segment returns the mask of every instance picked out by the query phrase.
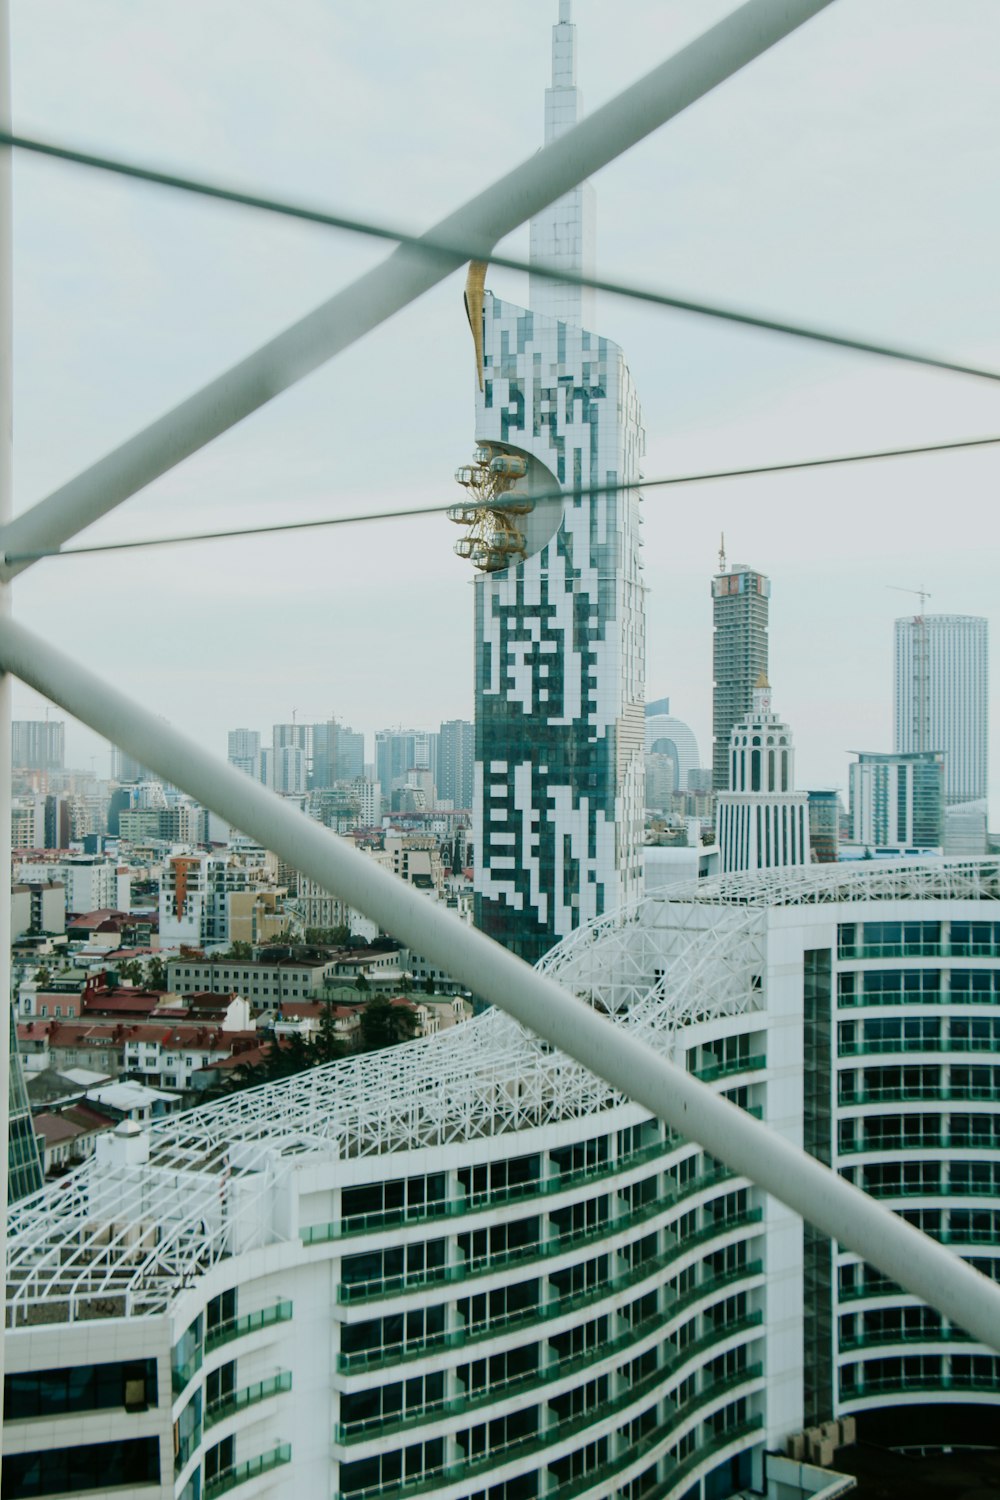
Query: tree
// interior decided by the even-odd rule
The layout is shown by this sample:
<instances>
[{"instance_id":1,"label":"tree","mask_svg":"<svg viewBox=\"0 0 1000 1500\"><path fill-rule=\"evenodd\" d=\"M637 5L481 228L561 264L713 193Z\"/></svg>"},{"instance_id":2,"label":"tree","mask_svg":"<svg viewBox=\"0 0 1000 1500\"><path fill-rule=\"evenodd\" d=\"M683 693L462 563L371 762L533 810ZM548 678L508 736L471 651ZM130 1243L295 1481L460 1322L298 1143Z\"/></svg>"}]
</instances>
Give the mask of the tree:
<instances>
[{"instance_id":1,"label":"tree","mask_svg":"<svg viewBox=\"0 0 1000 1500\"><path fill-rule=\"evenodd\" d=\"M417 1031L418 1023L417 1016L409 1006L392 1004L382 997L376 996L366 1002L360 1018L360 1048L364 1051L380 1050L412 1039Z\"/></svg>"},{"instance_id":2,"label":"tree","mask_svg":"<svg viewBox=\"0 0 1000 1500\"><path fill-rule=\"evenodd\" d=\"M155 990L167 990L167 970L164 961L160 958L155 956L148 961L145 972L145 982L148 988Z\"/></svg>"},{"instance_id":3,"label":"tree","mask_svg":"<svg viewBox=\"0 0 1000 1500\"><path fill-rule=\"evenodd\" d=\"M46 965L41 965L36 971L34 977L35 986L43 988L51 982L52 976L50 969Z\"/></svg>"},{"instance_id":4,"label":"tree","mask_svg":"<svg viewBox=\"0 0 1000 1500\"><path fill-rule=\"evenodd\" d=\"M336 1031L336 1026L333 1001L328 996L324 1003L319 1029L312 1045L312 1049L316 1063L329 1063L337 1060L343 1056L344 1050L341 1040Z\"/></svg>"},{"instance_id":5,"label":"tree","mask_svg":"<svg viewBox=\"0 0 1000 1500\"><path fill-rule=\"evenodd\" d=\"M131 959L121 962L118 966L118 976L119 982L127 982L135 986L141 986L145 980L142 967L137 960Z\"/></svg>"},{"instance_id":6,"label":"tree","mask_svg":"<svg viewBox=\"0 0 1000 1500\"><path fill-rule=\"evenodd\" d=\"M430 996L435 993L434 983L432 978L429 974L425 979L423 988L425 993Z\"/></svg>"},{"instance_id":7,"label":"tree","mask_svg":"<svg viewBox=\"0 0 1000 1500\"><path fill-rule=\"evenodd\" d=\"M350 930L345 924L332 927L306 927L304 935L304 940L307 946L321 946L344 947L350 938Z\"/></svg>"},{"instance_id":8,"label":"tree","mask_svg":"<svg viewBox=\"0 0 1000 1500\"><path fill-rule=\"evenodd\" d=\"M363 970L359 970L355 982L355 987L358 992L365 993L370 989L370 984Z\"/></svg>"},{"instance_id":9,"label":"tree","mask_svg":"<svg viewBox=\"0 0 1000 1500\"><path fill-rule=\"evenodd\" d=\"M233 942L227 952L217 956L224 959L235 961L250 961L253 957L253 945L248 942L239 940Z\"/></svg>"}]
</instances>

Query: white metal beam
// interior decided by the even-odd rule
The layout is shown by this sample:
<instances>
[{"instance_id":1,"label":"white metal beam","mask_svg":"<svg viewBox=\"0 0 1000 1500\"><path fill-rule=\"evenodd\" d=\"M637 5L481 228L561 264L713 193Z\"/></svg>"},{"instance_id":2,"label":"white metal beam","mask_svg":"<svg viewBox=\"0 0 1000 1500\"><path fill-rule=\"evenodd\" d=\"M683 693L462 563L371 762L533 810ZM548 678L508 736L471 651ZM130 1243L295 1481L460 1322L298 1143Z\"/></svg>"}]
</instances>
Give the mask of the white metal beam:
<instances>
[{"instance_id":1,"label":"white metal beam","mask_svg":"<svg viewBox=\"0 0 1000 1500\"><path fill-rule=\"evenodd\" d=\"M347 842L283 803L281 798L210 755L186 737L20 625L0 617L0 667L16 676L290 863L529 1028L849 1248L982 1341L1000 1352L1000 1288L958 1257L599 1014L556 983L380 867Z\"/></svg>"},{"instance_id":2,"label":"white metal beam","mask_svg":"<svg viewBox=\"0 0 1000 1500\"><path fill-rule=\"evenodd\" d=\"M369 332L447 276L468 257L446 247L458 242L485 259L500 239L718 85L827 6L832 0L749 0L742 7L443 220L424 237L422 247L402 246L379 265L18 517L0 530L0 547L5 557L56 548ZM24 560L0 565L0 579L9 579L32 564Z\"/></svg>"},{"instance_id":3,"label":"white metal beam","mask_svg":"<svg viewBox=\"0 0 1000 1500\"><path fill-rule=\"evenodd\" d=\"M11 970L11 908L12 680L8 674L0 672L0 905L0 1250L6 1247L9 1146L9 1106ZM13 395L12 305L12 209L11 150L0 148L0 525L9 523L12 513L12 417ZM0 126L9 131L11 102L9 0L0 0ZM0 581L0 617L9 618L11 608L10 585ZM0 1424L3 1416L4 1354L0 1346Z\"/></svg>"}]
</instances>

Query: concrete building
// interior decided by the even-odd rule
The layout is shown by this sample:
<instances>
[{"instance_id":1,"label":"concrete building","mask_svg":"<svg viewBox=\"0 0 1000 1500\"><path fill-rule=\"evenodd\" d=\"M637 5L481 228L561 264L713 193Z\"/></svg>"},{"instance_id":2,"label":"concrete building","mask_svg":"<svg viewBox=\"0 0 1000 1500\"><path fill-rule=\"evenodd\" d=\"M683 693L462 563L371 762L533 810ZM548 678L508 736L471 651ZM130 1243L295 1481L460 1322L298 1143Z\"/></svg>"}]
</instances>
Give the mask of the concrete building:
<instances>
[{"instance_id":1,"label":"concrete building","mask_svg":"<svg viewBox=\"0 0 1000 1500\"><path fill-rule=\"evenodd\" d=\"M841 806L839 793L832 789L819 789L807 791L811 858L816 863L830 863L838 860L840 841Z\"/></svg>"},{"instance_id":2,"label":"concrete building","mask_svg":"<svg viewBox=\"0 0 1000 1500\"><path fill-rule=\"evenodd\" d=\"M946 756L935 751L914 751L909 753L886 754L863 752L850 766L851 843L865 848L898 852L942 850L944 835Z\"/></svg>"},{"instance_id":3,"label":"concrete building","mask_svg":"<svg viewBox=\"0 0 1000 1500\"><path fill-rule=\"evenodd\" d=\"M449 803L453 809L471 809L473 800L475 727L471 721L451 720L441 723L438 735L437 771L436 784L439 803Z\"/></svg>"},{"instance_id":4,"label":"concrete building","mask_svg":"<svg viewBox=\"0 0 1000 1500\"><path fill-rule=\"evenodd\" d=\"M728 569L724 566L712 582L714 636L713 640L713 787L717 792L729 790L729 761L731 736L736 723L751 711L754 686L761 674L768 672L768 617L771 585L767 577L738 562Z\"/></svg>"},{"instance_id":5,"label":"concrete building","mask_svg":"<svg viewBox=\"0 0 1000 1500\"><path fill-rule=\"evenodd\" d=\"M65 764L65 724L61 721L12 721L12 765L14 769L49 771L63 771Z\"/></svg>"},{"instance_id":6,"label":"concrete building","mask_svg":"<svg viewBox=\"0 0 1000 1500\"><path fill-rule=\"evenodd\" d=\"M129 872L116 861L97 855L61 855L54 859L15 859L15 882L32 885L48 885L54 882L63 884L65 892L65 911L74 915L102 909L129 911L131 902L131 878Z\"/></svg>"},{"instance_id":7,"label":"concrete building","mask_svg":"<svg viewBox=\"0 0 1000 1500\"><path fill-rule=\"evenodd\" d=\"M261 737L259 731L242 728L229 731L227 756L228 763L256 780L260 780L260 769Z\"/></svg>"},{"instance_id":8,"label":"concrete building","mask_svg":"<svg viewBox=\"0 0 1000 1500\"><path fill-rule=\"evenodd\" d=\"M247 859L234 852L210 853L177 850L164 861L160 883L159 906L159 943L163 948L187 947L198 948L227 945L233 940L233 897L261 894L274 896L276 891L268 870L263 864L255 865L253 852ZM237 923L254 920L253 902L242 901L235 913ZM272 900L269 906L270 915L274 915L275 904Z\"/></svg>"},{"instance_id":9,"label":"concrete building","mask_svg":"<svg viewBox=\"0 0 1000 1500\"><path fill-rule=\"evenodd\" d=\"M771 708L771 688L762 672L753 691L752 710L734 726L731 737L728 773L730 789L717 795L717 838L722 873L808 864L810 860L810 826L808 793L795 791L793 741L790 729Z\"/></svg>"},{"instance_id":10,"label":"concrete building","mask_svg":"<svg viewBox=\"0 0 1000 1500\"><path fill-rule=\"evenodd\" d=\"M109 1487L109 1474L171 1500L241 1490L273 1496L473 1495L721 1497L752 1491L773 1500L839 1493L837 1474L779 1457L810 1426L854 1418L859 1436L905 1447L931 1440L993 1443L999 1358L740 1178L494 1010L424 1041L335 1064L142 1129L128 1122L12 1225L6 1360L5 1484L42 1469L76 1492ZM624 1026L996 1277L996 1042L983 1000L1000 984L1000 874L995 860L798 868L709 880L658 893L574 933L544 966Z\"/></svg>"},{"instance_id":11,"label":"concrete building","mask_svg":"<svg viewBox=\"0 0 1000 1500\"><path fill-rule=\"evenodd\" d=\"M532 961L577 926L637 895L642 879L645 619L637 490L604 487L636 484L644 442L639 404L622 352L614 343L580 325L585 301L578 288L535 280L530 311L485 293L482 312L482 379L476 402L476 438L491 462L519 461L527 472L514 491L525 554L501 569L476 576L474 849L477 927ZM576 190L537 218L532 227L533 253L571 270L588 259L581 194ZM559 136L576 118L575 33L567 11L553 31L552 84L546 95L546 140Z\"/></svg>"},{"instance_id":12,"label":"concrete building","mask_svg":"<svg viewBox=\"0 0 1000 1500\"><path fill-rule=\"evenodd\" d=\"M984 618L961 615L920 615L896 620L894 660L894 747L897 752L941 752L944 756L944 793L946 805L986 799L988 778L988 622Z\"/></svg>"}]
</instances>

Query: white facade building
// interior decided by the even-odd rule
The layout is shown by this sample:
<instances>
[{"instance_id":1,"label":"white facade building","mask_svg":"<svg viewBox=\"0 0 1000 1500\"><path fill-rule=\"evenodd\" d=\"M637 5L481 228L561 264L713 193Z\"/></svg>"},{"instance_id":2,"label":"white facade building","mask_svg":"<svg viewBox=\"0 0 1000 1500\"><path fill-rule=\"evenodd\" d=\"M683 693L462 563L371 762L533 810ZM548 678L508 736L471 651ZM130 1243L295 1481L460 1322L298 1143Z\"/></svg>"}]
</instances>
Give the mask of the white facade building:
<instances>
[{"instance_id":1,"label":"white facade building","mask_svg":"<svg viewBox=\"0 0 1000 1500\"><path fill-rule=\"evenodd\" d=\"M750 713L735 725L730 739L729 762L729 791L717 796L717 839L723 873L809 864L810 857L808 793L794 791L794 747L790 728L771 710L771 688L762 672L753 691L753 706Z\"/></svg>"},{"instance_id":2,"label":"white facade building","mask_svg":"<svg viewBox=\"0 0 1000 1500\"><path fill-rule=\"evenodd\" d=\"M584 1496L599 1500L650 1493L667 1500L756 1492L778 1498L779 1451L807 1424L853 1415L905 1445L972 1429L993 1440L1000 1359L756 1189L494 1011L428 1040L326 1067L139 1130L126 1125L98 1146L98 1157L11 1214L4 1484L38 1471L75 1495L128 1483L149 1500L247 1494L344 1497ZM645 1040L1000 1279L997 995L1000 991L1000 870L995 860L808 867L724 878L652 896L575 934L550 956L546 968ZM835 1483L835 1475L785 1465L782 1500Z\"/></svg>"},{"instance_id":3,"label":"white facade building","mask_svg":"<svg viewBox=\"0 0 1000 1500\"><path fill-rule=\"evenodd\" d=\"M79 855L65 858L56 863L48 861L22 861L15 864L15 881L26 884L46 884L59 881L65 888L65 910L71 914L84 914L104 909L128 912L131 904L131 877L129 872L114 861L100 856Z\"/></svg>"},{"instance_id":4,"label":"white facade building","mask_svg":"<svg viewBox=\"0 0 1000 1500\"><path fill-rule=\"evenodd\" d=\"M945 754L945 800L947 804L986 799L988 782L988 623L985 618L962 615L922 615L895 620L894 685L894 748L898 751L939 751Z\"/></svg>"}]
</instances>

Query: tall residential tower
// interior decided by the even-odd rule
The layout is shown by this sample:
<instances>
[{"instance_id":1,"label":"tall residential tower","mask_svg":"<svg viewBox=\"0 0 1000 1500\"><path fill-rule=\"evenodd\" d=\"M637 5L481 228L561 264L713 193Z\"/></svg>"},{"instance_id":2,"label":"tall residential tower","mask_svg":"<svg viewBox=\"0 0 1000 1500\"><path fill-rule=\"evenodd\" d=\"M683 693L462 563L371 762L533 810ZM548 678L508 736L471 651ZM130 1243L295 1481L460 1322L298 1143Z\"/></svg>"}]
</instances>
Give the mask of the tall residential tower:
<instances>
[{"instance_id":1,"label":"tall residential tower","mask_svg":"<svg viewBox=\"0 0 1000 1500\"><path fill-rule=\"evenodd\" d=\"M620 348L580 325L589 310L578 286L533 277L531 311L486 294L482 300L482 358L476 416L477 460L517 468L521 551L476 579L476 728L474 801L476 922L482 929L532 962L578 925L640 894L643 809L644 604L641 577L638 494L615 486L636 481L644 440L638 401ZM531 224L532 259L572 272L587 268L590 255L589 187L584 185L548 209ZM546 95L546 142L574 125L580 100L575 82L575 37L568 0L560 0L559 22L553 29L553 83ZM476 335L479 309L470 313Z\"/></svg>"},{"instance_id":2,"label":"tall residential tower","mask_svg":"<svg viewBox=\"0 0 1000 1500\"><path fill-rule=\"evenodd\" d=\"M987 798L988 695L988 626L985 618L962 615L919 615L895 621L894 686L894 747L897 752L934 751L944 752L945 803L954 804Z\"/></svg>"},{"instance_id":3,"label":"tall residential tower","mask_svg":"<svg viewBox=\"0 0 1000 1500\"><path fill-rule=\"evenodd\" d=\"M752 710L754 687L762 672L766 676L768 668L768 621L770 580L740 562L725 570L724 554L720 554L720 572L712 581L714 635L713 644L713 789L719 793L729 788L729 762L730 740L734 726Z\"/></svg>"}]
</instances>

